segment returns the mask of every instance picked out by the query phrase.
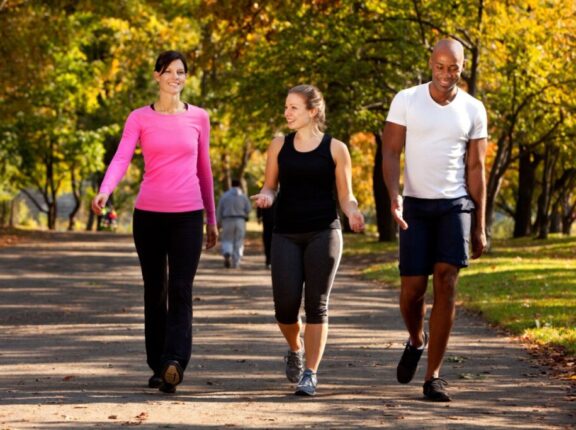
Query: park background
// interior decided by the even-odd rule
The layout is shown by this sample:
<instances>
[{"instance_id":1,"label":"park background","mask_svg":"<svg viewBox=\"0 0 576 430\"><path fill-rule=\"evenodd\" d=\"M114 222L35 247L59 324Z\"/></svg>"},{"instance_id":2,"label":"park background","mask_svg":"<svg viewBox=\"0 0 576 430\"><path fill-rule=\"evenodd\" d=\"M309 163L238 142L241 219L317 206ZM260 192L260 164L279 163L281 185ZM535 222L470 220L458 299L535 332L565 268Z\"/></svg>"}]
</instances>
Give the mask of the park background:
<instances>
[{"instance_id":1,"label":"park background","mask_svg":"<svg viewBox=\"0 0 576 430\"><path fill-rule=\"evenodd\" d=\"M328 132L348 144L353 158L354 189L369 223L367 236L349 236L348 254L392 256L366 265L365 275L391 283L398 282L394 254L397 229L391 220L380 164L380 135L390 101L398 90L430 80L427 62L432 47L439 38L452 37L463 43L467 58L461 86L486 104L490 133L487 165L489 254L461 275L459 298L468 308L481 312L485 318L548 350L548 356L561 357L569 378L575 379L573 358L576 353L576 240L572 237L576 215L576 69L576 6L572 0L377 1L327 0L295 1L135 0L67 1L1 0L0 5L0 224L6 227L58 230L94 230L96 222L88 206L116 149L125 119L132 109L154 102L157 88L151 76L156 55L165 49L179 49L189 60L189 79L182 99L207 109L212 120L211 152L217 197L235 176L243 179L250 194L262 186L265 151L273 135L284 132L283 106L287 89L302 82L318 85L327 99ZM126 177L111 198L123 229L129 229L132 205L142 173L142 160L138 152Z\"/></svg>"}]
</instances>

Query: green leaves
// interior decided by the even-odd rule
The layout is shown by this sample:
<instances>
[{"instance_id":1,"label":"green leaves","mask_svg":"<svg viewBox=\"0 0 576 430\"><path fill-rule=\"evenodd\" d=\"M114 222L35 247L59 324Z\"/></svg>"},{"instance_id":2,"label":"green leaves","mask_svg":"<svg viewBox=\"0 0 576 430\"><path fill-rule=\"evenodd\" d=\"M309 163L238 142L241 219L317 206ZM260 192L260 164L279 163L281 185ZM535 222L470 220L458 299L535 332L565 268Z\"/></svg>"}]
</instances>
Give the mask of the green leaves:
<instances>
[{"instance_id":1,"label":"green leaves","mask_svg":"<svg viewBox=\"0 0 576 430\"><path fill-rule=\"evenodd\" d=\"M251 187L261 182L259 163L273 135L286 131L283 115L284 101L288 88L301 83L314 83L325 93L329 133L349 143L357 133L378 133L383 125L391 99L397 91L429 80L428 56L435 41L443 37L455 37L465 45L467 61L462 84L487 104L492 146L489 159L492 179L491 198L495 199L503 186L512 187L502 194L503 203L512 208L515 202L516 165L522 147L535 156L543 155L547 146L554 145L560 152L555 165L558 175L574 167L576 49L575 44L576 23L572 1L516 1L453 1L363 0L287 2L283 1L181 0L77 1L57 0L50 2L23 2L0 12L0 53L6 66L0 69L0 115L3 119L2 144L7 149L13 140L21 143L12 150L0 149L0 162L20 173L7 179L15 188L30 186L32 172L46 171L46 160L54 159L57 172L71 168L64 165L76 152L85 154L86 175L90 176L102 169L102 151L107 162L114 153L124 119L132 109L153 102L157 88L151 77L154 59L161 50L179 49L189 57L190 74L183 99L209 109L212 122L212 156L217 184L224 184L231 177L247 172ZM367 167L374 153L360 150L355 153L355 163ZM353 181L369 183L370 168L363 168L364 175ZM58 193L68 189L67 181L61 179Z\"/></svg>"}]
</instances>

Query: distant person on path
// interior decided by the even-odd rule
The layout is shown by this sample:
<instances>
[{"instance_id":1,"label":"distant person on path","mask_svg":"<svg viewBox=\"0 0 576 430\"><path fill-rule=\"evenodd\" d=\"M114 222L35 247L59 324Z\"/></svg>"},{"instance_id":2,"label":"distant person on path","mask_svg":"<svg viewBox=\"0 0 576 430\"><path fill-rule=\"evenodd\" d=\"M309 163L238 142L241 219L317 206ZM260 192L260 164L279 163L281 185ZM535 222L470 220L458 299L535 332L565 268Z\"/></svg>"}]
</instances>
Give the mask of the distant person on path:
<instances>
[{"instance_id":1,"label":"distant person on path","mask_svg":"<svg viewBox=\"0 0 576 430\"><path fill-rule=\"evenodd\" d=\"M289 346L286 358L286 376L292 382L297 382L296 395L315 395L318 369L326 344L328 332L328 307L329 295L340 260L342 249L342 236L334 190L336 190L341 209L347 216L352 230L359 233L364 227L364 220L352 191L351 176L351 159L346 145L323 132L325 125L325 103L322 95L316 87L309 85L300 85L289 90L286 101L284 114L289 128L295 131L285 136L273 139L268 150L264 185L260 192L252 197L257 207L268 208L275 204L275 223L272 241L272 283L276 317L279 327ZM302 326L299 316L299 311L303 292L305 300L306 325L303 346L300 337ZM306 358L306 367L304 371L304 354Z\"/></svg>"},{"instance_id":2,"label":"distant person on path","mask_svg":"<svg viewBox=\"0 0 576 430\"><path fill-rule=\"evenodd\" d=\"M243 254L246 225L251 208L251 203L242 190L240 181L235 179L231 182L232 187L222 195L217 208L217 221L222 230L220 237L221 243L221 252L224 257L224 264L226 268L239 268Z\"/></svg>"},{"instance_id":3,"label":"distant person on path","mask_svg":"<svg viewBox=\"0 0 576 430\"><path fill-rule=\"evenodd\" d=\"M114 208L112 204L108 201L106 206L102 208L100 215L98 216L97 231L116 231L117 225L117 217L118 219L117 213Z\"/></svg>"},{"instance_id":4,"label":"distant person on path","mask_svg":"<svg viewBox=\"0 0 576 430\"><path fill-rule=\"evenodd\" d=\"M147 385L167 393L173 393L180 382L191 357L192 329L192 286L202 248L204 219L206 212L206 249L216 246L217 236L213 183L209 152L210 121L206 110L180 101L180 95L186 82L187 68L185 57L177 51L167 51L160 54L155 64L153 76L159 87L158 98L154 103L132 111L126 121L120 143L92 205L95 213L100 214L110 195L124 175L130 163L137 144L141 147L144 160L144 174L133 215L133 236L141 267L144 284L145 337L147 362L153 373Z\"/></svg>"},{"instance_id":5,"label":"distant person on path","mask_svg":"<svg viewBox=\"0 0 576 430\"><path fill-rule=\"evenodd\" d=\"M274 206L269 208L257 208L257 217L259 221L262 225L262 238L264 247L265 257L265 265L267 269L271 269L271 250L272 240L274 221Z\"/></svg>"},{"instance_id":6,"label":"distant person on path","mask_svg":"<svg viewBox=\"0 0 576 430\"><path fill-rule=\"evenodd\" d=\"M409 339L397 368L397 378L400 383L409 383L412 379L423 351L428 345L428 363L423 386L424 395L428 400L445 402L451 400L446 388L447 382L439 376L455 315L455 290L460 268L468 266L470 239L472 243L472 258L480 258L486 246L485 225L485 155L487 144L487 117L484 105L457 86L464 63L464 48L458 41L445 39L435 45L429 63L432 75L431 82L400 91L392 101L383 133L383 175L390 197L392 214L400 227L399 264L401 278L400 309L409 334ZM433 277L434 300L429 322L429 335L424 331L425 297L429 274ZM400 157L404 148L405 156L403 198L399 192Z\"/></svg>"}]
</instances>

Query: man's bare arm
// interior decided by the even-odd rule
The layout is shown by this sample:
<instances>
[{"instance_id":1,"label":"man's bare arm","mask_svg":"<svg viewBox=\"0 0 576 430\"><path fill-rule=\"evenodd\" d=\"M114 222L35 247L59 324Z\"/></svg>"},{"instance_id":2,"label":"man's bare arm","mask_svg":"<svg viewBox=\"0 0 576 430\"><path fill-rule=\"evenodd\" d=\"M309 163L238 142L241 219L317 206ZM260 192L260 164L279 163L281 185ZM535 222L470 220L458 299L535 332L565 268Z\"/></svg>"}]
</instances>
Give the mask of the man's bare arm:
<instances>
[{"instance_id":1,"label":"man's bare arm","mask_svg":"<svg viewBox=\"0 0 576 430\"><path fill-rule=\"evenodd\" d=\"M382 135L382 152L383 162L382 164L384 180L387 188L391 203L391 211L395 220L402 229L407 229L408 225L403 218L402 199L400 192L400 160L402 152L404 148L406 135L406 127L392 122L386 122L384 128Z\"/></svg>"},{"instance_id":2,"label":"man's bare arm","mask_svg":"<svg viewBox=\"0 0 576 430\"><path fill-rule=\"evenodd\" d=\"M468 145L467 164L466 168L467 176L467 185L470 196L474 202L476 207L474 228L472 232L472 259L479 258L486 248L487 244L485 227L486 194L485 160L487 144L487 138L471 140Z\"/></svg>"}]
</instances>

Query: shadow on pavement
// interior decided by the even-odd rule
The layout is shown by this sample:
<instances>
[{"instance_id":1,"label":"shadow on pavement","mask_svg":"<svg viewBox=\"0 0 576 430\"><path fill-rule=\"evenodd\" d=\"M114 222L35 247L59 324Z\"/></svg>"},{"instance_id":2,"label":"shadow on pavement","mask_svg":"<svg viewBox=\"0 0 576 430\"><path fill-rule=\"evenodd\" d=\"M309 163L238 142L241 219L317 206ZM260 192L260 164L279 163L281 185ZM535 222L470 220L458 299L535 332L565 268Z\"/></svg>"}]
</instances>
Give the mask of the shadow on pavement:
<instances>
[{"instance_id":1,"label":"shadow on pavement","mask_svg":"<svg viewBox=\"0 0 576 430\"><path fill-rule=\"evenodd\" d=\"M442 374L449 382L455 401L445 405L422 401L424 360L412 384L403 386L395 382L395 370L406 336L397 306L397 292L379 284L360 279L344 261L331 297L331 332L319 376L319 391L315 399L292 396L293 385L285 380L282 356L287 350L274 321L269 272L264 269L263 257L251 248L240 270L225 270L216 252L204 253L195 283L193 358L177 394L170 396L145 387L150 373L145 364L141 278L137 259L130 237L116 234L61 233L45 235L42 241L0 249L0 344L0 423L3 428L34 428L67 429L83 427L114 428L136 424L141 428L336 428L567 428L575 422L575 402L570 402L565 385L546 376L546 369L533 364L523 348L504 337L498 336L474 316L459 314Z\"/></svg>"}]
</instances>

